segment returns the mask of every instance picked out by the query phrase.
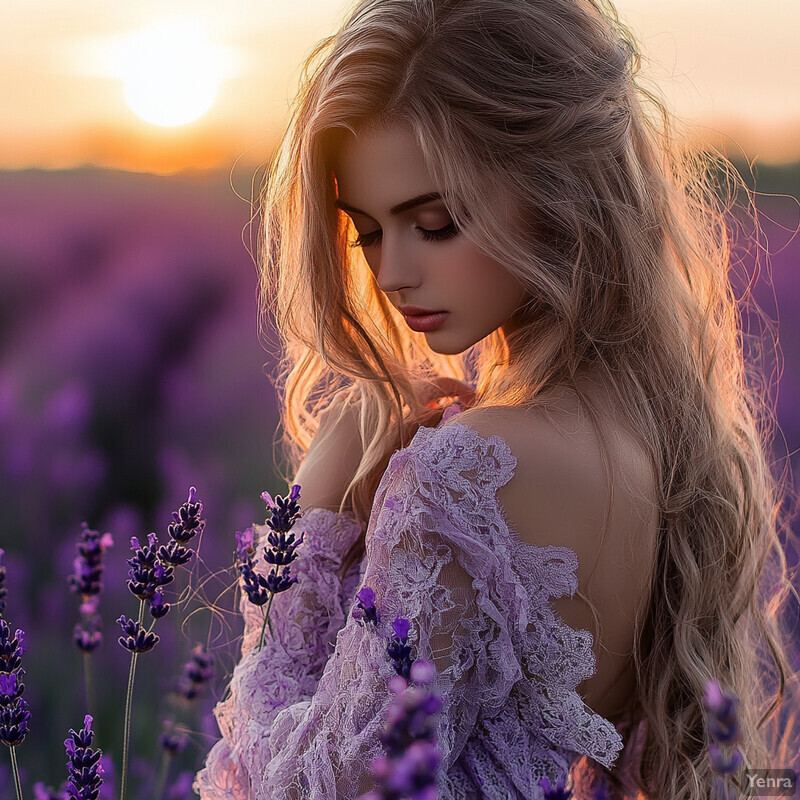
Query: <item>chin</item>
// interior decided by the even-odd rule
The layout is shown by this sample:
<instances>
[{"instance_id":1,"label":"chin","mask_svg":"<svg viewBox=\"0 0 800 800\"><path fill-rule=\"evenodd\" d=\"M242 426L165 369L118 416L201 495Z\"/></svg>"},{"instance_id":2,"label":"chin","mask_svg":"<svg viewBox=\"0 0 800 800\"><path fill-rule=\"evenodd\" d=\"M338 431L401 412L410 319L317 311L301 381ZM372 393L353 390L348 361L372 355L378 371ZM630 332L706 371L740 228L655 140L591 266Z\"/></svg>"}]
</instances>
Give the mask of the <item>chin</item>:
<instances>
[{"instance_id":1,"label":"chin","mask_svg":"<svg viewBox=\"0 0 800 800\"><path fill-rule=\"evenodd\" d=\"M427 342L429 349L441 355L458 355L463 353L473 346L474 343L467 344L449 343L445 341L441 342L431 341L430 338Z\"/></svg>"}]
</instances>

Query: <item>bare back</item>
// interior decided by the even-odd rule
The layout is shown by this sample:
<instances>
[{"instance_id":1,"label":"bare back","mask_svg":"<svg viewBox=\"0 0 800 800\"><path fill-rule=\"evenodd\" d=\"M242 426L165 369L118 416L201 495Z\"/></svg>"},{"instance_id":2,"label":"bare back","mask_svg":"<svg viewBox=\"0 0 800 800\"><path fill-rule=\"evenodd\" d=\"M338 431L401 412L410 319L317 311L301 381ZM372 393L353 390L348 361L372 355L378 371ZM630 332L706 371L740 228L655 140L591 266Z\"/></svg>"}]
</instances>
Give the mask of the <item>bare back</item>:
<instances>
[{"instance_id":1,"label":"bare back","mask_svg":"<svg viewBox=\"0 0 800 800\"><path fill-rule=\"evenodd\" d=\"M537 546L560 545L571 547L578 555L578 593L556 600L553 607L572 628L592 631L597 667L595 675L577 687L589 707L612 721L627 709L635 687L632 660L634 632L645 610L657 540L658 516L654 473L642 445L611 413L606 413L602 429L607 439L609 464L614 476L613 502L609 504L610 486L603 467L599 440L593 425L573 392L564 390L546 409L496 407L471 409L454 418L484 436L499 435L507 442L518 461L513 478L497 492L508 522L523 541ZM591 609L580 594L595 606L600 627L600 637ZM603 525L610 504L610 519L604 536Z\"/></svg>"}]
</instances>

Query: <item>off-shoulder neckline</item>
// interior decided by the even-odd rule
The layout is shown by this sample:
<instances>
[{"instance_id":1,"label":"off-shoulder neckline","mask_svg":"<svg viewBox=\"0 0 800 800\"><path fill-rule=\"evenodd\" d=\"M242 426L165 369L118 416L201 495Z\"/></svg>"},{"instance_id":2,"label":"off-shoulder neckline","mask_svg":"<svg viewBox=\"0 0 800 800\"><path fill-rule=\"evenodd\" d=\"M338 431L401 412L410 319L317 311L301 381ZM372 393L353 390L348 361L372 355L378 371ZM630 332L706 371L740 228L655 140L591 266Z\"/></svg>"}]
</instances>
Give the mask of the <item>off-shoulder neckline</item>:
<instances>
[{"instance_id":1,"label":"off-shoulder neckline","mask_svg":"<svg viewBox=\"0 0 800 800\"><path fill-rule=\"evenodd\" d=\"M494 498L496 507L508 534L509 540L513 542L514 547L524 550L535 552L545 551L549 554L554 555L567 553L569 557L565 559L568 563L570 573L575 573L579 564L577 552L572 548L565 545L537 545L522 538L515 526L508 517L502 502L495 491ZM500 434L491 434L485 437L473 428L462 422L449 420L434 427L428 426L421 426L406 446L396 452L402 452L410 450L421 431L428 431L422 435L427 436L451 426L457 426L465 431L475 439L487 444L499 445L511 464L511 472L510 481L515 474L518 461L507 441Z\"/></svg>"}]
</instances>

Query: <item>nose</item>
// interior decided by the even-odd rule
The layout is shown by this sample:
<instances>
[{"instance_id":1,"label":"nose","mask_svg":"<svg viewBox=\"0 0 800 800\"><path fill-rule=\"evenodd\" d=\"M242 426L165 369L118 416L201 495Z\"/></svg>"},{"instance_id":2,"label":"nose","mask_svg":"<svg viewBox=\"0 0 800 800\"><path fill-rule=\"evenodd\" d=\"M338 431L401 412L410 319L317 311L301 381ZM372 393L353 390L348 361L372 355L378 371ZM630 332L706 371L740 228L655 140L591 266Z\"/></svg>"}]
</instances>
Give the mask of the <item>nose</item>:
<instances>
[{"instance_id":1,"label":"nose","mask_svg":"<svg viewBox=\"0 0 800 800\"><path fill-rule=\"evenodd\" d=\"M384 234L383 241L379 252L374 259L373 271L378 285L384 293L417 287L420 283L421 273L416 263L416 259L404 249L401 242L390 238Z\"/></svg>"}]
</instances>

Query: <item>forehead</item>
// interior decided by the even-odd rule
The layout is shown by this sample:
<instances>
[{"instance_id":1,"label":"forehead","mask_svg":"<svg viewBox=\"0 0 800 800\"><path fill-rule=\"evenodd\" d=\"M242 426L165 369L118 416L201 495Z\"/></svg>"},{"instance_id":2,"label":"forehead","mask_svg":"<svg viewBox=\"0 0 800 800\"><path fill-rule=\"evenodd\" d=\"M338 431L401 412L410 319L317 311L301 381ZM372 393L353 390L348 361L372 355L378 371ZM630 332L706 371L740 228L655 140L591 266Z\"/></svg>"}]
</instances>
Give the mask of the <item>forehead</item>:
<instances>
[{"instance_id":1,"label":"forehead","mask_svg":"<svg viewBox=\"0 0 800 800\"><path fill-rule=\"evenodd\" d=\"M422 152L409 128L399 126L390 126L367 131L359 131L356 135L346 130L339 139L332 155L332 167L338 183L339 197L352 205L366 210L385 211L395 204L413 196L436 190L426 168Z\"/></svg>"}]
</instances>

